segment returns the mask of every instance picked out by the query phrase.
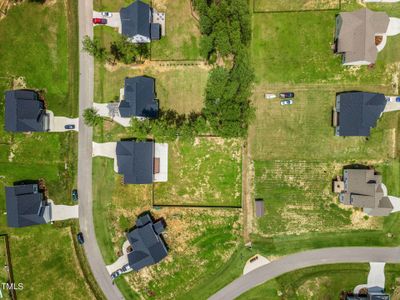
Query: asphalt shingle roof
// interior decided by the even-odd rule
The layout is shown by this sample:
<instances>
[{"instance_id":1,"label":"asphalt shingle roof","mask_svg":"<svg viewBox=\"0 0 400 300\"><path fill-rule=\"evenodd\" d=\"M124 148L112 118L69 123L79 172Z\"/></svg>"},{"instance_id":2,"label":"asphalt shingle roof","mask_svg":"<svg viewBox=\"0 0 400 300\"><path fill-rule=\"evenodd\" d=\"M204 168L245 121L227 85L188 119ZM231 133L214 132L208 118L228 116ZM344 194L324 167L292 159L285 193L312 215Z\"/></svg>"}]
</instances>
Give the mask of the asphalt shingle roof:
<instances>
[{"instance_id":1,"label":"asphalt shingle roof","mask_svg":"<svg viewBox=\"0 0 400 300\"><path fill-rule=\"evenodd\" d=\"M140 35L145 37L150 38L150 9L149 5L141 1L136 1L128 6L120 10L121 23L122 27L122 34L128 37L133 37L137 35Z\"/></svg>"},{"instance_id":2,"label":"asphalt shingle roof","mask_svg":"<svg viewBox=\"0 0 400 300\"><path fill-rule=\"evenodd\" d=\"M44 102L39 99L38 95L35 91L27 90L11 90L5 92L5 130L13 132L31 132L29 131L38 132L45 131L44 124L45 109Z\"/></svg>"},{"instance_id":3,"label":"asphalt shingle roof","mask_svg":"<svg viewBox=\"0 0 400 300\"><path fill-rule=\"evenodd\" d=\"M127 233L127 237L134 251L128 253L128 258L129 264L133 269L137 271L147 266L157 263L167 256L168 252L165 242L161 237L161 233L165 230L164 224L160 221L154 223L149 214L139 217L136 223L136 227L131 231Z\"/></svg>"},{"instance_id":4,"label":"asphalt shingle roof","mask_svg":"<svg viewBox=\"0 0 400 300\"><path fill-rule=\"evenodd\" d=\"M6 196L7 222L9 227L22 227L41 224L44 224L50 221L51 216L50 207L43 206L44 197L42 192L38 190L38 184L27 184L25 185L19 185L5 188Z\"/></svg>"},{"instance_id":5,"label":"asphalt shingle roof","mask_svg":"<svg viewBox=\"0 0 400 300\"><path fill-rule=\"evenodd\" d=\"M383 94L360 92L346 92L338 95L340 101L339 124L340 128L339 133L340 136L369 136L371 128L376 126L376 123L382 112L383 112L387 102Z\"/></svg>"},{"instance_id":6,"label":"asphalt shingle roof","mask_svg":"<svg viewBox=\"0 0 400 300\"><path fill-rule=\"evenodd\" d=\"M153 181L154 148L154 142L119 141L121 142L117 142L116 153L117 157L118 173L123 174L124 178L124 183L129 184L151 184Z\"/></svg>"},{"instance_id":7,"label":"asphalt shingle roof","mask_svg":"<svg viewBox=\"0 0 400 300\"><path fill-rule=\"evenodd\" d=\"M121 117L139 117L156 118L158 115L158 103L155 99L155 82L154 78L143 76L137 76L139 77L127 78L125 79L124 96L124 100L120 101L119 109Z\"/></svg>"}]
</instances>

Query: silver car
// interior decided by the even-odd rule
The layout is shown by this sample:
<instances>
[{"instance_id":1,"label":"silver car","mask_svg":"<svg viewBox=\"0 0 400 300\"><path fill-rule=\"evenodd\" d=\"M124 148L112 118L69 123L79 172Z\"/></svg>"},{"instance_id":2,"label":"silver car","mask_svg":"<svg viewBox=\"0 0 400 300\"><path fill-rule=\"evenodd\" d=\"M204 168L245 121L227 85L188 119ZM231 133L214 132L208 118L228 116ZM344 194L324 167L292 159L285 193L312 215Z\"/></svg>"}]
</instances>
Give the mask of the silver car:
<instances>
[{"instance_id":1,"label":"silver car","mask_svg":"<svg viewBox=\"0 0 400 300\"><path fill-rule=\"evenodd\" d=\"M283 100L279 103L283 106L284 105L291 105L295 102L291 99L287 100Z\"/></svg>"},{"instance_id":2,"label":"silver car","mask_svg":"<svg viewBox=\"0 0 400 300\"><path fill-rule=\"evenodd\" d=\"M112 13L110 12L101 12L101 15L104 17L112 17Z\"/></svg>"}]
</instances>

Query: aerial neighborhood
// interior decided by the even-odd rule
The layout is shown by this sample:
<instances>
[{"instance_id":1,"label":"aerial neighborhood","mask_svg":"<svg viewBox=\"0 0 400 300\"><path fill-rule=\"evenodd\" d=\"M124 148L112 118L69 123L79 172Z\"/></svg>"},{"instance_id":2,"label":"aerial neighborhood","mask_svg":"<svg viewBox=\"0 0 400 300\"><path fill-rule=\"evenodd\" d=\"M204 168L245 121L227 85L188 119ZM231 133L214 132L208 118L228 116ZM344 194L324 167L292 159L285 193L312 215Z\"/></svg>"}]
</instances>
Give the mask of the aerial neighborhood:
<instances>
[{"instance_id":1,"label":"aerial neighborhood","mask_svg":"<svg viewBox=\"0 0 400 300\"><path fill-rule=\"evenodd\" d=\"M0 56L2 60L1 77L0 181L4 187L0 197L3 219L0 223L0 261L4 266L0 276L7 285L0 286L0 298L14 299L217 299L400 299L400 0L181 0L81 1L65 0L22 1L0 0Z\"/></svg>"}]
</instances>

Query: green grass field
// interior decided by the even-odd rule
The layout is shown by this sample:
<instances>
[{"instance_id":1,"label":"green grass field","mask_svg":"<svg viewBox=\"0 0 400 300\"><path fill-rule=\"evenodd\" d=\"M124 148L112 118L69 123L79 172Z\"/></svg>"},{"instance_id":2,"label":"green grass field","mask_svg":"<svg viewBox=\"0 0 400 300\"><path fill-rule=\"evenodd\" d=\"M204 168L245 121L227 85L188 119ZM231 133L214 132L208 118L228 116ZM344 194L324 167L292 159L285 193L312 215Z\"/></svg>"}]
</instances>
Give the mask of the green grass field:
<instances>
[{"instance_id":1,"label":"green grass field","mask_svg":"<svg viewBox=\"0 0 400 300\"><path fill-rule=\"evenodd\" d=\"M166 1L153 1L155 8L166 14L166 35L162 37L159 41L153 41L151 44L151 60L195 60L200 59L199 47L200 33L198 21L191 15L190 1L184 0L168 0Z\"/></svg>"},{"instance_id":2,"label":"green grass field","mask_svg":"<svg viewBox=\"0 0 400 300\"><path fill-rule=\"evenodd\" d=\"M261 285L241 295L237 300L278 299L311 299L315 300L324 299L340 299L340 293L343 291L352 291L357 285L366 283L369 270L369 264L338 264L336 265L327 265L307 268L288 273Z\"/></svg>"},{"instance_id":3,"label":"green grass field","mask_svg":"<svg viewBox=\"0 0 400 300\"><path fill-rule=\"evenodd\" d=\"M73 243L74 237L71 232L71 226L76 226L77 221L64 222L17 229L7 228L4 186L10 186L16 181L43 178L49 191L49 196L55 203L73 205L70 196L71 190L75 185L77 142L77 135L73 133L35 133L27 134L23 133L13 134L5 132L2 125L0 131L0 169L1 181L0 204L0 233L9 233L12 262L15 280L24 284L24 289L16 292L19 299L95 299L82 271ZM12 88L12 78L22 77L26 87L44 90L48 109L53 111L56 115L76 116L78 109L78 70L77 1L55 1L50 4L41 5L37 3L25 2L10 9L8 15L0 23L0 93ZM4 124L4 96L0 102L0 123Z\"/></svg>"},{"instance_id":4,"label":"green grass field","mask_svg":"<svg viewBox=\"0 0 400 300\"><path fill-rule=\"evenodd\" d=\"M164 183L156 183L154 190L154 204L183 205L208 206L241 206L241 147L239 142L234 140L227 140L208 138L198 138L193 142L177 142L169 144L168 178L168 182Z\"/></svg>"},{"instance_id":5,"label":"green grass field","mask_svg":"<svg viewBox=\"0 0 400 300\"><path fill-rule=\"evenodd\" d=\"M282 0L278 1L274 0L254 0L254 10L257 12L264 12L287 11L297 11L318 10L322 10L339 9L340 0Z\"/></svg>"}]
</instances>

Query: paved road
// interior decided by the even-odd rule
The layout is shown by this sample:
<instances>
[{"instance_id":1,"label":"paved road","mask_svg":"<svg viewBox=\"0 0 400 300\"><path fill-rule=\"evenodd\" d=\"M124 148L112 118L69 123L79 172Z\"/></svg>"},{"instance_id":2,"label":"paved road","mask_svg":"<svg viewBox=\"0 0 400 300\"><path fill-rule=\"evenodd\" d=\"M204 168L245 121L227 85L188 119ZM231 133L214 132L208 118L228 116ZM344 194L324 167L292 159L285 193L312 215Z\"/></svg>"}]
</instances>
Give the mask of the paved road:
<instances>
[{"instance_id":1,"label":"paved road","mask_svg":"<svg viewBox=\"0 0 400 300\"><path fill-rule=\"evenodd\" d=\"M104 293L109 300L116 300L123 299L122 295L118 289L112 283L101 254L97 242L94 229L92 207L92 129L84 124L82 114L84 109L92 106L94 86L94 65L93 58L86 53L80 52L79 106L80 117L79 124L78 169L79 210L79 217L80 227L85 239L84 246L87 258L93 274ZM79 0L79 38L81 42L85 35L93 37L93 28L91 23L93 7L92 0Z\"/></svg>"},{"instance_id":2,"label":"paved road","mask_svg":"<svg viewBox=\"0 0 400 300\"><path fill-rule=\"evenodd\" d=\"M211 300L226 300L233 299L256 286L261 284L278 276L288 272L307 267L326 264L347 263L385 262L390 263L400 263L400 247L395 247L391 248L387 247L340 247L338 248L326 248L302 252L286 256L270 263L240 277L225 287L209 298Z\"/></svg>"}]
</instances>

